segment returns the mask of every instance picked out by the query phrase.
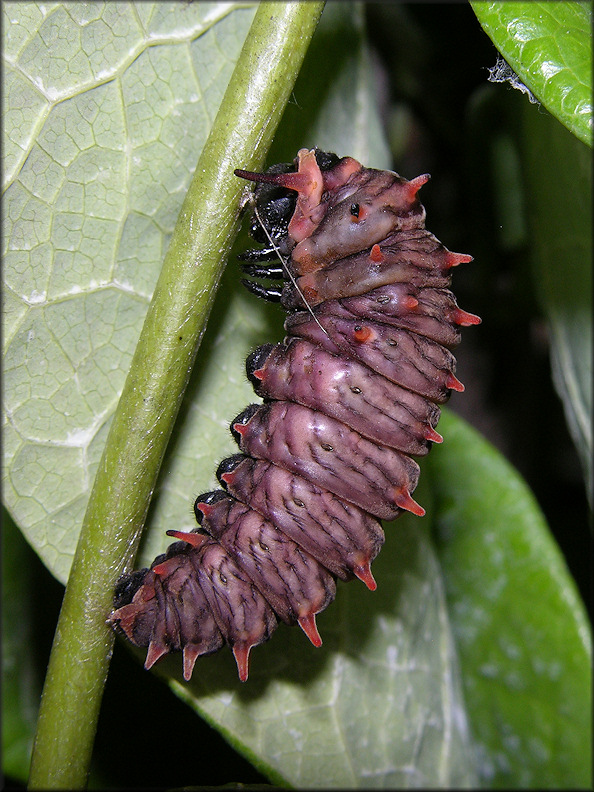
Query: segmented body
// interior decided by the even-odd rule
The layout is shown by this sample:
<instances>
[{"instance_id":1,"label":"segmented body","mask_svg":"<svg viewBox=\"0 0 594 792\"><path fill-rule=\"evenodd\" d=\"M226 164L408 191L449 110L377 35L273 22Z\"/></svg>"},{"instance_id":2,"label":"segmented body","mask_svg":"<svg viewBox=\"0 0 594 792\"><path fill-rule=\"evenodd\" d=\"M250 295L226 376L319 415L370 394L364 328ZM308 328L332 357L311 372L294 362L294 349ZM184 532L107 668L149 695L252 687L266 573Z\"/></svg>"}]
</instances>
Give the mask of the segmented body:
<instances>
[{"instance_id":1,"label":"segmented body","mask_svg":"<svg viewBox=\"0 0 594 792\"><path fill-rule=\"evenodd\" d=\"M429 178L426 174L409 181L392 172L364 168L355 159L302 149L293 165L274 166L265 175L236 170L238 176L258 182L252 235L268 247L244 254L244 271L251 276L286 282L280 287L247 281L248 288L266 299L280 300L288 312L285 341L257 348L247 360L247 374L264 403L250 406L232 422L232 430L242 453L222 461L216 475L225 489L199 496L194 505L199 527L190 533L167 531L178 540L148 568L121 578L110 619L135 645L148 646L147 669L166 653L183 650L184 678L190 679L196 658L227 644L233 649L241 680L247 679L250 648L268 639L280 621L300 625L315 646L322 644L314 618L335 598L335 580L361 579L371 590L377 588L370 567L385 540L379 519L393 519L406 510L422 517L424 509L411 498L420 474L414 456L422 456L443 439L435 430L441 409L452 390L461 390L451 349L460 341L459 327L478 323L480 318L459 309L449 287L452 267L472 257L450 252L424 227L425 212L416 195ZM286 271L277 263L286 257Z\"/></svg>"}]
</instances>

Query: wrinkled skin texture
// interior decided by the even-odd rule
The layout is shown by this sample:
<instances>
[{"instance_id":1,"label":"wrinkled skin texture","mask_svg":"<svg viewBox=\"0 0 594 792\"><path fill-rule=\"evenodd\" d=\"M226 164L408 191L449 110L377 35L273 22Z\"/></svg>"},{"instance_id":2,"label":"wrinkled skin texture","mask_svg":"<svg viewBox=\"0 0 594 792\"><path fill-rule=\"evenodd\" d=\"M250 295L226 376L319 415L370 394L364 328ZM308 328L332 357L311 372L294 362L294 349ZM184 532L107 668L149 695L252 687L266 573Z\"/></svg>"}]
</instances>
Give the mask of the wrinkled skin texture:
<instances>
[{"instance_id":1,"label":"wrinkled skin texture","mask_svg":"<svg viewBox=\"0 0 594 792\"><path fill-rule=\"evenodd\" d=\"M216 475L224 488L198 497L194 505L198 526L192 533L166 532L178 540L148 568L126 575L119 581L110 622L137 646L148 646L146 668L171 651L183 651L184 678L189 681L197 658L228 644L236 657L240 680L247 680L250 649L270 638L279 620L300 626L316 647L321 644L314 617L335 598L335 580L361 579L372 591L377 586L369 568L385 540L379 519L394 519L406 509L421 517L425 511L412 497L420 471L412 456L422 456L443 439L436 430L441 404L463 387L456 377L452 350L460 341L460 327L479 323L479 318L459 309L449 287L452 267L472 257L449 252L424 226L425 212L416 194L429 178L426 174L409 181L392 172L364 168L355 159L303 148L292 165L275 165L264 174L236 170L236 175L257 182L251 235L266 247L242 255L244 273L265 280L282 280L281 287L244 280L249 289L266 299L280 301L288 312L285 341L257 348L247 360L247 375L264 404L249 405L230 427L242 453L221 462Z\"/></svg>"}]
</instances>

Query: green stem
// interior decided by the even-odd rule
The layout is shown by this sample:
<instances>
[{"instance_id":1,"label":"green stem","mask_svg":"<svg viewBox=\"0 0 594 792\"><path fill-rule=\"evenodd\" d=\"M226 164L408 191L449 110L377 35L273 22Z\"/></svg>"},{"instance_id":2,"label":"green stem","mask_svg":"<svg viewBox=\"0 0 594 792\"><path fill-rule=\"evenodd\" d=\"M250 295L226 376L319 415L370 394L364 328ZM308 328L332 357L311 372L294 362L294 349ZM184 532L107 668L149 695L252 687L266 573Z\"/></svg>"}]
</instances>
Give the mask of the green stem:
<instances>
[{"instance_id":1,"label":"green stem","mask_svg":"<svg viewBox=\"0 0 594 792\"><path fill-rule=\"evenodd\" d=\"M232 175L234 167L261 168L324 5L320 2L262 2L259 7L185 198L113 421L86 512L56 632L42 698L29 782L30 788L82 788L86 782L99 709L113 644L113 633L106 624L116 580L133 561L155 483L213 299L213 295L237 228L243 182Z\"/></svg>"}]
</instances>

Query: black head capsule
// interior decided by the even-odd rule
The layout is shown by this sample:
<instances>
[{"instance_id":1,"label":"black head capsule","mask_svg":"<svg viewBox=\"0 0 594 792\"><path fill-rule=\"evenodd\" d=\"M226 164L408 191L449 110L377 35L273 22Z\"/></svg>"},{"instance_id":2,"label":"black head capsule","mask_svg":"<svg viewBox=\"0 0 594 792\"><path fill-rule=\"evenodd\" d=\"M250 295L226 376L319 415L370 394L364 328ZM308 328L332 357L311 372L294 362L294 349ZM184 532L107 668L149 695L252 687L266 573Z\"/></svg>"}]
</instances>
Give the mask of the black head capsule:
<instances>
[{"instance_id":1,"label":"black head capsule","mask_svg":"<svg viewBox=\"0 0 594 792\"><path fill-rule=\"evenodd\" d=\"M262 408L262 404L251 404L231 422L230 427L231 433L237 444L241 446L241 433L237 430L236 426L246 426L254 415Z\"/></svg>"},{"instance_id":2,"label":"black head capsule","mask_svg":"<svg viewBox=\"0 0 594 792\"><path fill-rule=\"evenodd\" d=\"M198 496L194 503L194 511L197 523L201 526L204 518L204 511L199 507L204 506L211 506L223 499L229 497L226 493L221 490L215 490Z\"/></svg>"},{"instance_id":3,"label":"black head capsule","mask_svg":"<svg viewBox=\"0 0 594 792\"><path fill-rule=\"evenodd\" d=\"M231 475L242 462L247 458L244 454L238 453L222 460L217 468L216 475L218 482L225 488L227 488L227 484L224 477Z\"/></svg>"},{"instance_id":4,"label":"black head capsule","mask_svg":"<svg viewBox=\"0 0 594 792\"><path fill-rule=\"evenodd\" d=\"M265 344L255 349L248 357L246 361L246 374L248 379L251 383L257 395L261 395L257 392L262 381L254 373L263 367L275 346L272 344Z\"/></svg>"}]
</instances>

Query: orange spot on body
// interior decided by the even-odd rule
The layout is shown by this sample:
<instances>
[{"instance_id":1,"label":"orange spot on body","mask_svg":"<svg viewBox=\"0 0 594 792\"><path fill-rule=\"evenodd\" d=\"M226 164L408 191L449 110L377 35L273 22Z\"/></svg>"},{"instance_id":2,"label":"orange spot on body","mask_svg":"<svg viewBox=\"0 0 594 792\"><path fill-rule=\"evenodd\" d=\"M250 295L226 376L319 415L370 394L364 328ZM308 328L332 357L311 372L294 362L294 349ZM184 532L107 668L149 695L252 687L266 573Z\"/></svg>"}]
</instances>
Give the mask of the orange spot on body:
<instances>
[{"instance_id":1,"label":"orange spot on body","mask_svg":"<svg viewBox=\"0 0 594 792\"><path fill-rule=\"evenodd\" d=\"M411 295L407 295L403 300L403 306L408 310L414 310L419 306L419 302L416 298Z\"/></svg>"},{"instance_id":2,"label":"orange spot on body","mask_svg":"<svg viewBox=\"0 0 594 792\"><path fill-rule=\"evenodd\" d=\"M354 340L359 343L363 343L367 342L372 339L373 335L371 328L364 326L359 326L355 328L354 336Z\"/></svg>"},{"instance_id":3,"label":"orange spot on body","mask_svg":"<svg viewBox=\"0 0 594 792\"><path fill-rule=\"evenodd\" d=\"M352 205L356 207L356 211L351 210L351 222L358 223L364 220L368 215L368 210L364 207L357 204Z\"/></svg>"},{"instance_id":4,"label":"orange spot on body","mask_svg":"<svg viewBox=\"0 0 594 792\"><path fill-rule=\"evenodd\" d=\"M306 287L301 291L304 297L309 305L316 304L319 302L319 293L315 288L311 287Z\"/></svg>"}]
</instances>

